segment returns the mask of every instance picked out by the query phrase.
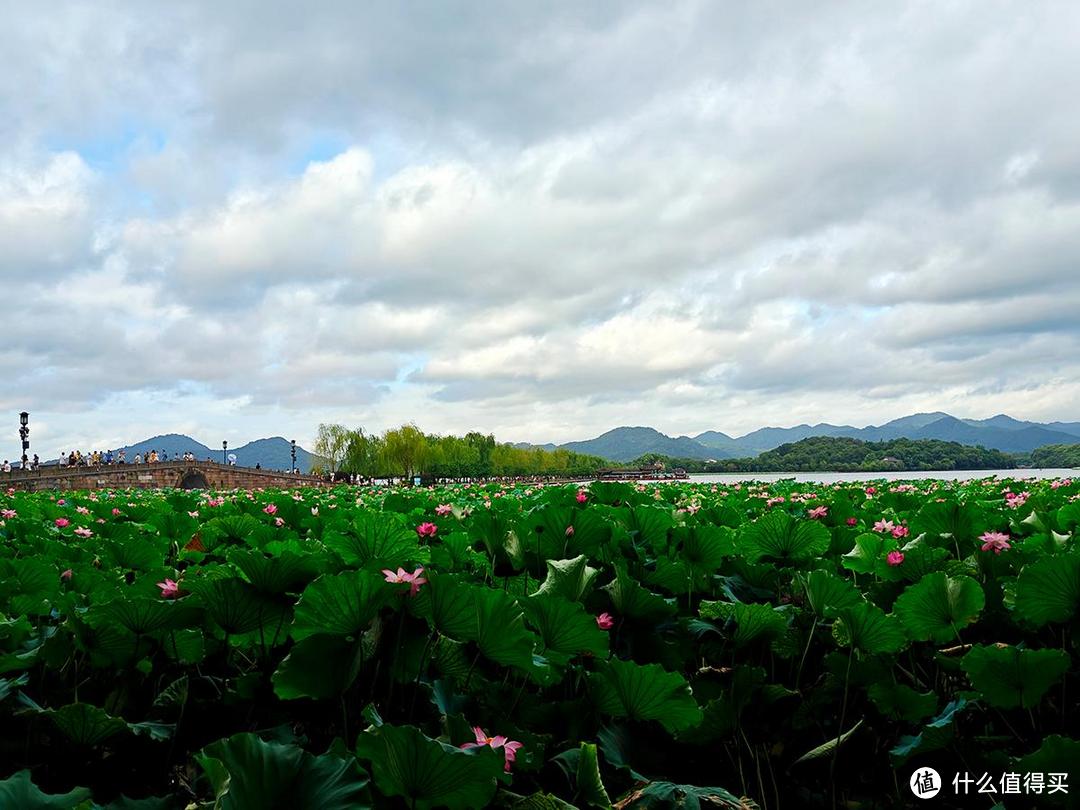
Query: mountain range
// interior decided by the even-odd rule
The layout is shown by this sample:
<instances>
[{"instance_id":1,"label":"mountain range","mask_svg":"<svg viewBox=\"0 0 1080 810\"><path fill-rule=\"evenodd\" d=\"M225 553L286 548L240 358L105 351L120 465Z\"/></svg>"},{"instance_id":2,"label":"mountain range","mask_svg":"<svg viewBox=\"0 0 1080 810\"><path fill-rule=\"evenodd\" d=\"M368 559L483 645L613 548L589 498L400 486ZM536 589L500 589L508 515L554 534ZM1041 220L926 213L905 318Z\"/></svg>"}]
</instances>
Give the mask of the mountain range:
<instances>
[{"instance_id":1,"label":"mountain range","mask_svg":"<svg viewBox=\"0 0 1080 810\"><path fill-rule=\"evenodd\" d=\"M291 466L291 446L289 441L281 437L275 437L256 440L234 448L229 446L227 454L236 456L236 463L241 466L254 467L258 464L261 468L269 470L288 470ZM219 462L223 460L223 451L220 447L213 449L188 436L180 434L168 434L153 437L125 447L127 461L132 462L136 454L144 455L152 450L166 454L170 459L179 454L193 452L197 460L211 459ZM297 444L297 465L304 474L310 471L314 455Z\"/></svg>"},{"instance_id":2,"label":"mountain range","mask_svg":"<svg viewBox=\"0 0 1080 810\"><path fill-rule=\"evenodd\" d=\"M914 439L935 439L1015 453L1025 453L1046 445L1065 444L1080 444L1080 422L1060 422L1041 423L1019 420L1003 414L986 419L963 419L941 412L912 414L880 425L861 428L823 423L813 425L803 424L787 428L767 427L736 437L717 431L706 431L695 436L668 436L650 427L618 427L589 440L570 442L559 446L571 451L595 455L617 462L631 461L647 453L655 453L676 458L717 459L752 457L785 444L816 436L850 437L867 441L880 441L903 438ZM537 445L552 450L555 445Z\"/></svg>"}]
</instances>

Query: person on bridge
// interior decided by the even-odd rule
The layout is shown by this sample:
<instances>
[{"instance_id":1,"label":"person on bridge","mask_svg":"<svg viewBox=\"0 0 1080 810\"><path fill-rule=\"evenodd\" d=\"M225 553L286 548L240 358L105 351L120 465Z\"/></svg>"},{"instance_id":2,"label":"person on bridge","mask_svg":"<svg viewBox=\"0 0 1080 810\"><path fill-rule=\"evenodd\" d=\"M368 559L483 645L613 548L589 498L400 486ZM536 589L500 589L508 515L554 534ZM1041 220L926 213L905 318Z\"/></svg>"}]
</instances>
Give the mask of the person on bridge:
<instances>
[{"instance_id":1,"label":"person on bridge","mask_svg":"<svg viewBox=\"0 0 1080 810\"><path fill-rule=\"evenodd\" d=\"M2 467L2 471L6 473L12 473L12 468L10 462L6 459L5 459Z\"/></svg>"}]
</instances>

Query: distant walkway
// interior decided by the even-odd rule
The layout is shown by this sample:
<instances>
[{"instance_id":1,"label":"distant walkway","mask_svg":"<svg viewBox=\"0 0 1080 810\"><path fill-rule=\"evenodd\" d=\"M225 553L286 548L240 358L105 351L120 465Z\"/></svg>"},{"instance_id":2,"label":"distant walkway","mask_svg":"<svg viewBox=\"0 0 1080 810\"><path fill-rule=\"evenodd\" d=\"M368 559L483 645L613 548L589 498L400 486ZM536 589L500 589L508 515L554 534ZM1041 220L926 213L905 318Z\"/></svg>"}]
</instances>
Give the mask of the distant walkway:
<instances>
[{"instance_id":1,"label":"distant walkway","mask_svg":"<svg viewBox=\"0 0 1080 810\"><path fill-rule=\"evenodd\" d=\"M0 485L22 491L119 489L123 488L238 489L306 487L327 487L332 485L320 477L221 464L211 461L174 461L146 464L107 465L86 467L56 466L42 467L35 471L15 470L10 473L0 473Z\"/></svg>"}]
</instances>

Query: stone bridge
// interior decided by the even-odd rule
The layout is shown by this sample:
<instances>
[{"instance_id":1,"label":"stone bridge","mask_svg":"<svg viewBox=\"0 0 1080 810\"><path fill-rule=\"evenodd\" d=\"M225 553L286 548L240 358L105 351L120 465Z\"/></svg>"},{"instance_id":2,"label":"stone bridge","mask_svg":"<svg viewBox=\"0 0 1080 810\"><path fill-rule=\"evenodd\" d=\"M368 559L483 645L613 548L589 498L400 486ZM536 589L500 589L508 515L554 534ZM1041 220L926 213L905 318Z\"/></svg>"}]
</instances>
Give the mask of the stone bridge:
<instances>
[{"instance_id":1,"label":"stone bridge","mask_svg":"<svg viewBox=\"0 0 1080 810\"><path fill-rule=\"evenodd\" d=\"M299 475L253 468L225 465L209 461L193 461L144 464L107 465L92 467L44 467L36 471L16 470L9 474L0 472L0 486L25 491L52 490L80 490L146 488L215 489L213 490L330 486L327 482L315 476Z\"/></svg>"}]
</instances>

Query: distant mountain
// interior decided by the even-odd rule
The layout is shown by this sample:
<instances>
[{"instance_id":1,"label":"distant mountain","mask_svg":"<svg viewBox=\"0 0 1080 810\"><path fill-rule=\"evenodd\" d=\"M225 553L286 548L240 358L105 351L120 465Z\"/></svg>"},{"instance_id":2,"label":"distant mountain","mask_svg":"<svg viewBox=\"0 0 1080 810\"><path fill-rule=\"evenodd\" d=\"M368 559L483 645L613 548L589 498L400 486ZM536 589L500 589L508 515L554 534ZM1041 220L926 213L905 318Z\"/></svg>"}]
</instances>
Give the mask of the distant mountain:
<instances>
[{"instance_id":1,"label":"distant mountain","mask_svg":"<svg viewBox=\"0 0 1080 810\"><path fill-rule=\"evenodd\" d=\"M977 445L1012 453L1029 452L1041 446L1070 443L1076 441L1078 437L1069 434L1051 430L1041 426L1021 427L986 427L972 425L962 420L948 416L927 425L908 438L923 438L957 442L968 445Z\"/></svg>"},{"instance_id":2,"label":"distant mountain","mask_svg":"<svg viewBox=\"0 0 1080 810\"><path fill-rule=\"evenodd\" d=\"M1018 420L1003 413L983 420L957 418L943 412L926 412L902 417L883 424L862 428L824 423L813 425L803 424L787 428L767 427L736 437L717 431L706 431L693 437L672 437L648 427L619 427L592 439L567 443L561 446L574 451L592 454L618 462L631 461L645 454L656 453L677 458L716 459L753 457L783 445L814 437L840 437L872 442L891 441L897 439L935 439L1012 453L1028 453L1042 446L1080 444L1080 422L1040 423Z\"/></svg>"},{"instance_id":3,"label":"distant mountain","mask_svg":"<svg viewBox=\"0 0 1080 810\"><path fill-rule=\"evenodd\" d=\"M291 443L282 437L274 437L253 441L238 448L234 451L237 458L237 465L253 467L258 463L263 469L280 470L287 470L291 468ZM296 463L302 472L309 472L316 457L308 451L297 445Z\"/></svg>"},{"instance_id":4,"label":"distant mountain","mask_svg":"<svg viewBox=\"0 0 1080 810\"><path fill-rule=\"evenodd\" d=\"M124 447L129 462L133 461L136 454L145 456L152 449L171 458L191 451L199 461L211 459L219 462L223 460L222 448L210 448L185 434L165 434ZM238 465L252 467L257 465L268 470L288 470L291 466L291 446L289 441L280 436L253 441L241 446L228 448L228 455L236 455ZM303 473L310 471L315 455L297 445L297 465Z\"/></svg>"},{"instance_id":5,"label":"distant mountain","mask_svg":"<svg viewBox=\"0 0 1080 810\"><path fill-rule=\"evenodd\" d=\"M648 453L657 453L677 458L714 459L733 457L731 453L707 447L691 438L684 436L673 438L647 427L619 427L590 440L566 443L560 446L574 452L590 454L618 462L628 462Z\"/></svg>"}]
</instances>

